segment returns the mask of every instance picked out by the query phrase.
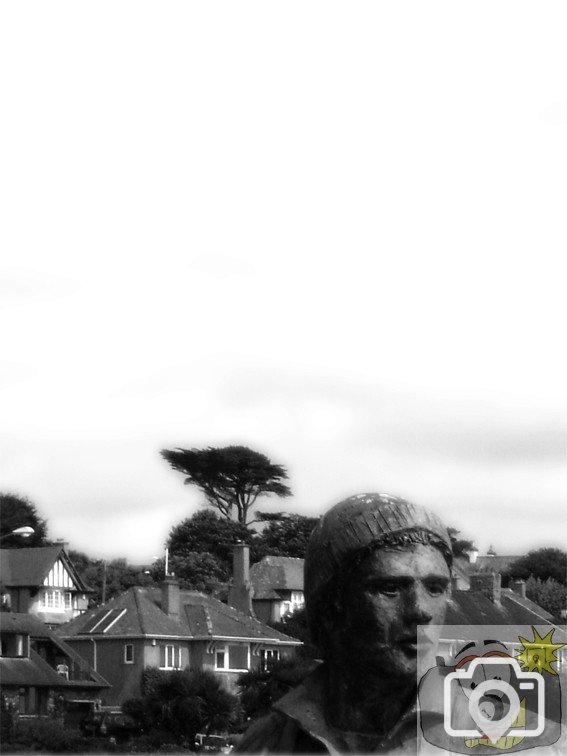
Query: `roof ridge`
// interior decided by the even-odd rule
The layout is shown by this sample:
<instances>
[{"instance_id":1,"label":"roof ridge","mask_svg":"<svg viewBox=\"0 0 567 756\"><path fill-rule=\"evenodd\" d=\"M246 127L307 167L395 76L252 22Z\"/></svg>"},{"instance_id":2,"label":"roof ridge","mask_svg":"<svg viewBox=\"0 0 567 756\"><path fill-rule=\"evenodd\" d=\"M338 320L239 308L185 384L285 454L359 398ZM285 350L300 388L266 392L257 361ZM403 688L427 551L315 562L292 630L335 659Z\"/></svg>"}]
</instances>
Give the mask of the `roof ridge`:
<instances>
[{"instance_id":1,"label":"roof ridge","mask_svg":"<svg viewBox=\"0 0 567 756\"><path fill-rule=\"evenodd\" d=\"M132 589L136 610L141 632L146 636L146 629L144 621L143 612L140 602L141 595L139 591L136 590L136 587L133 587Z\"/></svg>"},{"instance_id":2,"label":"roof ridge","mask_svg":"<svg viewBox=\"0 0 567 756\"><path fill-rule=\"evenodd\" d=\"M205 606L203 606L203 610L205 615L205 619L207 627L208 632L212 637L213 633L213 627L212 622L208 608Z\"/></svg>"}]
</instances>

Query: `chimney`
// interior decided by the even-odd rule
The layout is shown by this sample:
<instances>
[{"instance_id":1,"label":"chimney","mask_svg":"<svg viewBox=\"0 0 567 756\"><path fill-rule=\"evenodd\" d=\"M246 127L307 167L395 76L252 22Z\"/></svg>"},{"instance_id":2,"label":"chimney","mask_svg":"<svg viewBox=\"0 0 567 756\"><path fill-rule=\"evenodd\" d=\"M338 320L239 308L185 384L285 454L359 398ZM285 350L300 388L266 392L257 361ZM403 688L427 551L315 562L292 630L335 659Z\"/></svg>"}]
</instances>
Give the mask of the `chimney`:
<instances>
[{"instance_id":1,"label":"chimney","mask_svg":"<svg viewBox=\"0 0 567 756\"><path fill-rule=\"evenodd\" d=\"M480 591L495 604L500 604L501 598L501 575L498 573L485 572L487 573L477 573L470 576L470 591Z\"/></svg>"},{"instance_id":2,"label":"chimney","mask_svg":"<svg viewBox=\"0 0 567 756\"><path fill-rule=\"evenodd\" d=\"M162 611L166 613L171 619L179 619L180 615L180 590L178 581L173 576L167 576L161 584L161 605Z\"/></svg>"},{"instance_id":3,"label":"chimney","mask_svg":"<svg viewBox=\"0 0 567 756\"><path fill-rule=\"evenodd\" d=\"M456 576L452 576L451 579L451 591L454 592L458 590L458 577Z\"/></svg>"},{"instance_id":4,"label":"chimney","mask_svg":"<svg viewBox=\"0 0 567 756\"><path fill-rule=\"evenodd\" d=\"M69 543L62 539L58 539L55 544L61 547L62 547L66 554L70 553L69 552Z\"/></svg>"},{"instance_id":5,"label":"chimney","mask_svg":"<svg viewBox=\"0 0 567 756\"><path fill-rule=\"evenodd\" d=\"M523 580L515 580L512 584L512 590L522 598L526 599L526 582Z\"/></svg>"},{"instance_id":6,"label":"chimney","mask_svg":"<svg viewBox=\"0 0 567 756\"><path fill-rule=\"evenodd\" d=\"M470 564L475 564L477 560L478 554L478 549L474 548L467 552Z\"/></svg>"},{"instance_id":7,"label":"chimney","mask_svg":"<svg viewBox=\"0 0 567 756\"><path fill-rule=\"evenodd\" d=\"M245 614L255 617L252 606L252 590L249 578L249 547L241 542L237 542L233 549L233 577L228 596L228 604Z\"/></svg>"}]
</instances>

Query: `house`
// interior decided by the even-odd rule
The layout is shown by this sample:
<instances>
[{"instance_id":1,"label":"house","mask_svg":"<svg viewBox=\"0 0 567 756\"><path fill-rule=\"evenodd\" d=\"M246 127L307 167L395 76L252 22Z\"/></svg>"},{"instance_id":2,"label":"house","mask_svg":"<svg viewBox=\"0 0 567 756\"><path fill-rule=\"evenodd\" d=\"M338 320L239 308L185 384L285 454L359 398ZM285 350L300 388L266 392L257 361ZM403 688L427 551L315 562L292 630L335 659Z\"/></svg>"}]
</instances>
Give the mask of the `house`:
<instances>
[{"instance_id":1,"label":"house","mask_svg":"<svg viewBox=\"0 0 567 756\"><path fill-rule=\"evenodd\" d=\"M511 588L502 588L500 574L493 569L499 566L509 564L518 557L498 557L492 554L470 563L468 559L456 558L453 565L452 592L444 625L452 628L461 627L466 638L465 627L485 625L501 627L502 641L518 646L518 634L514 632L517 627L537 626L555 628L552 615L536 603L526 597L526 583L520 580L514 581ZM253 591L252 604L256 616L264 621L279 621L283 613L303 605L303 568L304 560L269 556L250 568L250 585ZM442 637L439 650L440 655L449 656L461 639L452 637ZM567 670L567 647L559 655L558 665ZM294 604L291 600L294 591L301 595L301 603ZM476 562L480 562L481 570L476 572ZM235 576L239 573L235 567ZM556 629L559 635L563 631Z\"/></svg>"},{"instance_id":2,"label":"house","mask_svg":"<svg viewBox=\"0 0 567 756\"><path fill-rule=\"evenodd\" d=\"M68 720L75 716L84 717L88 710L98 702L109 685L96 671L71 648L47 628L45 624L30 614L5 612L0 612L0 689L4 703L12 714L20 717L48 715L63 699Z\"/></svg>"},{"instance_id":3,"label":"house","mask_svg":"<svg viewBox=\"0 0 567 756\"><path fill-rule=\"evenodd\" d=\"M305 603L304 594L304 577L303 570L304 560L299 558L275 556L267 556L250 568L250 582L252 590L252 607L257 618L263 622L279 622L286 616L303 607Z\"/></svg>"},{"instance_id":4,"label":"house","mask_svg":"<svg viewBox=\"0 0 567 756\"><path fill-rule=\"evenodd\" d=\"M2 608L17 613L30 613L51 627L64 623L85 611L88 606L88 595L91 591L80 578L67 553L65 545L61 543L55 546L0 550L0 562L2 594Z\"/></svg>"},{"instance_id":5,"label":"house","mask_svg":"<svg viewBox=\"0 0 567 756\"><path fill-rule=\"evenodd\" d=\"M160 588L134 587L116 597L103 606L89 611L57 629L58 635L108 680L112 686L103 703L115 705L141 695L142 673L145 668L156 667L164 670L185 669L213 671L222 681L227 690L236 691L236 679L243 672L264 667L273 660L291 656L300 642L263 624L251 616L202 593L182 590L175 578L167 577Z\"/></svg>"},{"instance_id":6,"label":"house","mask_svg":"<svg viewBox=\"0 0 567 756\"><path fill-rule=\"evenodd\" d=\"M485 572L470 575L471 587L467 590L453 590L449 603L444 625L446 630L442 631L438 652L441 657L448 658L453 657L458 646L470 638L475 626L494 628L498 640L506 644L513 650L523 650L519 641L519 630L536 627L545 634L553 629L555 642L567 643L567 635L564 628L555 625L551 614L525 596L525 582L519 581L514 582L514 588L501 588L501 576L497 573ZM557 671L567 671L567 646L557 651Z\"/></svg>"}]
</instances>

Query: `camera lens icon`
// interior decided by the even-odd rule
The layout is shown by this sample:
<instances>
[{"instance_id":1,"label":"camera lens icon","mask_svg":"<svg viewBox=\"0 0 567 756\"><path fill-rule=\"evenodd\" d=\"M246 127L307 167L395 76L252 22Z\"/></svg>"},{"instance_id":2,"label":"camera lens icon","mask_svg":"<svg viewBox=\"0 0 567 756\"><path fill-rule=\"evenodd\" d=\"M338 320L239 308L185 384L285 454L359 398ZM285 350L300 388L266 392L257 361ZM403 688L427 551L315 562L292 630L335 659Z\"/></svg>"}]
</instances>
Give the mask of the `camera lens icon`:
<instances>
[{"instance_id":1,"label":"camera lens icon","mask_svg":"<svg viewBox=\"0 0 567 756\"><path fill-rule=\"evenodd\" d=\"M519 663L513 658L504 658L476 657L466 669L457 669L444 679L444 728L448 735L477 738L488 737L493 743L505 735L513 737L534 737L542 734L545 723L545 710L544 681L538 673L522 672ZM534 727L514 726L521 709L520 695L531 691L537 701L537 715ZM464 694L468 699L468 714L477 728L472 728L464 723L460 728L458 722L454 722L454 702Z\"/></svg>"}]
</instances>

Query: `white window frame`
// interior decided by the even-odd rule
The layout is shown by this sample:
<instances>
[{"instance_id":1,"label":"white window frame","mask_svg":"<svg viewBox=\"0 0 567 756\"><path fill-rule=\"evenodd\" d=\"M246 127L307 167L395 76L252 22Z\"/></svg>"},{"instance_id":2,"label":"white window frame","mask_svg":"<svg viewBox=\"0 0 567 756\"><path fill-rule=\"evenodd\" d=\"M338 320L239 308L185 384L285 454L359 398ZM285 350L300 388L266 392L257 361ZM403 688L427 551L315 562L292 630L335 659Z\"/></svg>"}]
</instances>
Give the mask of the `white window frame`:
<instances>
[{"instance_id":1,"label":"white window frame","mask_svg":"<svg viewBox=\"0 0 567 756\"><path fill-rule=\"evenodd\" d=\"M279 649L261 649L260 654L261 663L260 661L261 670L265 671L269 669L269 665L268 662L279 661L281 657Z\"/></svg>"},{"instance_id":2,"label":"white window frame","mask_svg":"<svg viewBox=\"0 0 567 756\"><path fill-rule=\"evenodd\" d=\"M51 588L47 588L43 593L42 598L42 607L51 611L64 611L65 607L63 593L61 590Z\"/></svg>"},{"instance_id":3,"label":"white window frame","mask_svg":"<svg viewBox=\"0 0 567 756\"><path fill-rule=\"evenodd\" d=\"M236 672L246 672L250 670L250 644L226 643L217 645L214 651L214 665L215 671ZM247 668L231 668L229 665L230 661L229 646L245 646L247 653ZM224 667L218 666L218 662L217 655L220 651L224 653Z\"/></svg>"},{"instance_id":4,"label":"white window frame","mask_svg":"<svg viewBox=\"0 0 567 756\"><path fill-rule=\"evenodd\" d=\"M127 664L133 664L135 663L134 658L134 645L131 643L126 643L124 646L124 663ZM128 655L128 649L131 649L131 657L129 660Z\"/></svg>"},{"instance_id":5,"label":"white window frame","mask_svg":"<svg viewBox=\"0 0 567 756\"><path fill-rule=\"evenodd\" d=\"M170 670L181 669L181 648L179 644L166 644L160 647L160 656L161 654L161 649L164 648L164 665L159 667L161 670Z\"/></svg>"},{"instance_id":6,"label":"white window frame","mask_svg":"<svg viewBox=\"0 0 567 756\"><path fill-rule=\"evenodd\" d=\"M300 591L291 591L291 602L292 606L296 609L302 607L305 602L304 593Z\"/></svg>"}]
</instances>

